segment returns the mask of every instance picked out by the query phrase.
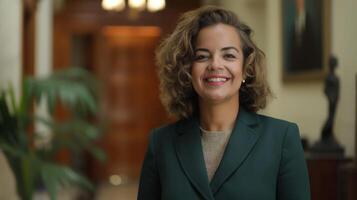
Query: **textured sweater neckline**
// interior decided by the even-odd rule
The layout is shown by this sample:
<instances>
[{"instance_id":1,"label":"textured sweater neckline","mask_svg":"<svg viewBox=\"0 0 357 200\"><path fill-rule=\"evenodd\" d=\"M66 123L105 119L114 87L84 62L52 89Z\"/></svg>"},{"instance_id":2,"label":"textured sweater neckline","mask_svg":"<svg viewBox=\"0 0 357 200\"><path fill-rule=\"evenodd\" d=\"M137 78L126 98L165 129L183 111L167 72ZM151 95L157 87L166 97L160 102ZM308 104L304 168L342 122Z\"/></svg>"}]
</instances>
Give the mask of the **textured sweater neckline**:
<instances>
[{"instance_id":1,"label":"textured sweater neckline","mask_svg":"<svg viewBox=\"0 0 357 200\"><path fill-rule=\"evenodd\" d=\"M199 129L200 128L202 134L205 135L220 135L225 134L223 135L230 134L232 131L232 129L226 130L214 131L210 131L203 129L200 125Z\"/></svg>"}]
</instances>

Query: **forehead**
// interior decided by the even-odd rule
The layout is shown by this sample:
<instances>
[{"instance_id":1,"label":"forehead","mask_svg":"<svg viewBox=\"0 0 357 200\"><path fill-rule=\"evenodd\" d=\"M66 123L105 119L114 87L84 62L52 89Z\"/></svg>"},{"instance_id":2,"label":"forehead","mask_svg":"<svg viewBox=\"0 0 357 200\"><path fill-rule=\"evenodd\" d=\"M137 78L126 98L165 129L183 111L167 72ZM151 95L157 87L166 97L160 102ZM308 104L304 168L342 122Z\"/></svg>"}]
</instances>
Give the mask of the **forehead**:
<instances>
[{"instance_id":1,"label":"forehead","mask_svg":"<svg viewBox=\"0 0 357 200\"><path fill-rule=\"evenodd\" d=\"M198 34L195 45L196 48L223 48L227 46L233 46L237 48L241 48L241 39L239 34L236 28L233 26L219 23L214 25L208 26L201 29Z\"/></svg>"}]
</instances>

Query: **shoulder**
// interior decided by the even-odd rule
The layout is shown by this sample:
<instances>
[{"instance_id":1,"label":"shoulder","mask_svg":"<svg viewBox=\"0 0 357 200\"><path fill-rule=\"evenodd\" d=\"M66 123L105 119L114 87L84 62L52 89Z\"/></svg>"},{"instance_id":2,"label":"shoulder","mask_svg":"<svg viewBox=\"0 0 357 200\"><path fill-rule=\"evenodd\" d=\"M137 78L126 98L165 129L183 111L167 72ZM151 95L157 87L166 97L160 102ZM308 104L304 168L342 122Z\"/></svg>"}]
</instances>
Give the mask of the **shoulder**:
<instances>
[{"instance_id":1,"label":"shoulder","mask_svg":"<svg viewBox=\"0 0 357 200\"><path fill-rule=\"evenodd\" d=\"M258 120L259 125L258 126L262 133L263 131L265 135L269 135L274 138L277 139L277 137L281 139L283 143L287 139L300 140L300 135L298 126L296 123L281 119L275 118L273 117L260 114L256 114L256 116Z\"/></svg>"},{"instance_id":2,"label":"shoulder","mask_svg":"<svg viewBox=\"0 0 357 200\"><path fill-rule=\"evenodd\" d=\"M180 121L176 121L176 122L165 124L162 125L153 129L152 130L152 134L158 135L156 136L159 137L163 135L170 135L174 133L179 123L180 125Z\"/></svg>"},{"instance_id":3,"label":"shoulder","mask_svg":"<svg viewBox=\"0 0 357 200\"><path fill-rule=\"evenodd\" d=\"M162 156L166 156L173 155L175 151L174 152L175 142L177 138L178 134L178 133L177 129L181 122L179 121L178 121L176 122L162 125L162 126L152 129L150 134L149 141L149 146L155 154Z\"/></svg>"},{"instance_id":4,"label":"shoulder","mask_svg":"<svg viewBox=\"0 0 357 200\"><path fill-rule=\"evenodd\" d=\"M293 123L286 120L276 118L262 114L254 112L249 111L243 108L239 111L238 120L250 126L258 127L262 127L265 129L270 128L279 129L283 129L289 126L293 126L297 124Z\"/></svg>"},{"instance_id":5,"label":"shoulder","mask_svg":"<svg viewBox=\"0 0 357 200\"><path fill-rule=\"evenodd\" d=\"M299 129L296 123L281 119L259 114L256 114L259 122L258 129L262 136L262 141L268 142L270 144L272 143L276 145L276 147L282 150L282 155L281 153L283 159L288 159L292 158L296 155L302 156L303 152L299 130Z\"/></svg>"},{"instance_id":6,"label":"shoulder","mask_svg":"<svg viewBox=\"0 0 357 200\"><path fill-rule=\"evenodd\" d=\"M293 122L288 121L283 119L276 118L269 116L261 114L256 114L260 125L268 127L272 127L282 129L286 129L290 127L297 127L297 124Z\"/></svg>"},{"instance_id":7,"label":"shoulder","mask_svg":"<svg viewBox=\"0 0 357 200\"><path fill-rule=\"evenodd\" d=\"M150 142L158 143L171 141L176 135L177 134L176 131L178 125L179 127L180 121L176 121L176 122L165 124L162 125L151 130L150 137Z\"/></svg>"}]
</instances>

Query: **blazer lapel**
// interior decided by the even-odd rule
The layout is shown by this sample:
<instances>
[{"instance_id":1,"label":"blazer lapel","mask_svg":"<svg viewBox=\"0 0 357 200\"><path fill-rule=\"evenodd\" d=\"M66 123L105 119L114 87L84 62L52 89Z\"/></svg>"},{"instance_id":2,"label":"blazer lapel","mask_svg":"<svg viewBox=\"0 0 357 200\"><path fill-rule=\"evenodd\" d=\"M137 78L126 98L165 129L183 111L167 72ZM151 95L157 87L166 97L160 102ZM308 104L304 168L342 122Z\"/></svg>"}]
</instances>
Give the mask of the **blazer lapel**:
<instances>
[{"instance_id":1,"label":"blazer lapel","mask_svg":"<svg viewBox=\"0 0 357 200\"><path fill-rule=\"evenodd\" d=\"M177 130L179 133L175 141L175 146L178 159L184 172L192 184L195 188L205 199L210 200L214 200L213 195L210 188L206 170L203 155L202 148L201 139L198 120L195 116L191 118L183 121L179 125Z\"/></svg>"},{"instance_id":2,"label":"blazer lapel","mask_svg":"<svg viewBox=\"0 0 357 200\"><path fill-rule=\"evenodd\" d=\"M254 130L254 126L258 125L258 119L256 113L250 113L246 111L241 107L236 122L236 124L231 135L225 151L224 155L218 168L210 184L213 194L215 194L229 176L237 170L238 170L258 140L259 134Z\"/></svg>"}]
</instances>

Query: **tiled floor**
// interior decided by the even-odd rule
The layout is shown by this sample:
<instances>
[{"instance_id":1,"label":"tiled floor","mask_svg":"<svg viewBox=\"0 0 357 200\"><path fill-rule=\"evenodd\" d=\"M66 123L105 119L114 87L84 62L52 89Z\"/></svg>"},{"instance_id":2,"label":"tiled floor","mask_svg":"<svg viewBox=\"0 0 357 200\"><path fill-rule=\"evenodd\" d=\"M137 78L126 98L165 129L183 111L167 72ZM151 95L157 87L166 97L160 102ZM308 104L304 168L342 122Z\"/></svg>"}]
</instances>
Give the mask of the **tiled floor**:
<instances>
[{"instance_id":1,"label":"tiled floor","mask_svg":"<svg viewBox=\"0 0 357 200\"><path fill-rule=\"evenodd\" d=\"M115 186L108 184L102 184L97 190L95 200L136 200L137 198L138 183L130 183L128 184L121 185L119 186Z\"/></svg>"},{"instance_id":2,"label":"tiled floor","mask_svg":"<svg viewBox=\"0 0 357 200\"><path fill-rule=\"evenodd\" d=\"M108 183L104 184L102 184L97 188L95 193L94 200L135 200L137 199L137 195L138 185L137 183L124 184L119 186L114 186ZM79 192L78 188L68 187L70 188L65 189L58 193L57 199L60 200L66 200L87 199L93 199L88 197L81 195L81 192ZM32 199L37 200L50 200L48 193L44 191L37 191Z\"/></svg>"}]
</instances>

